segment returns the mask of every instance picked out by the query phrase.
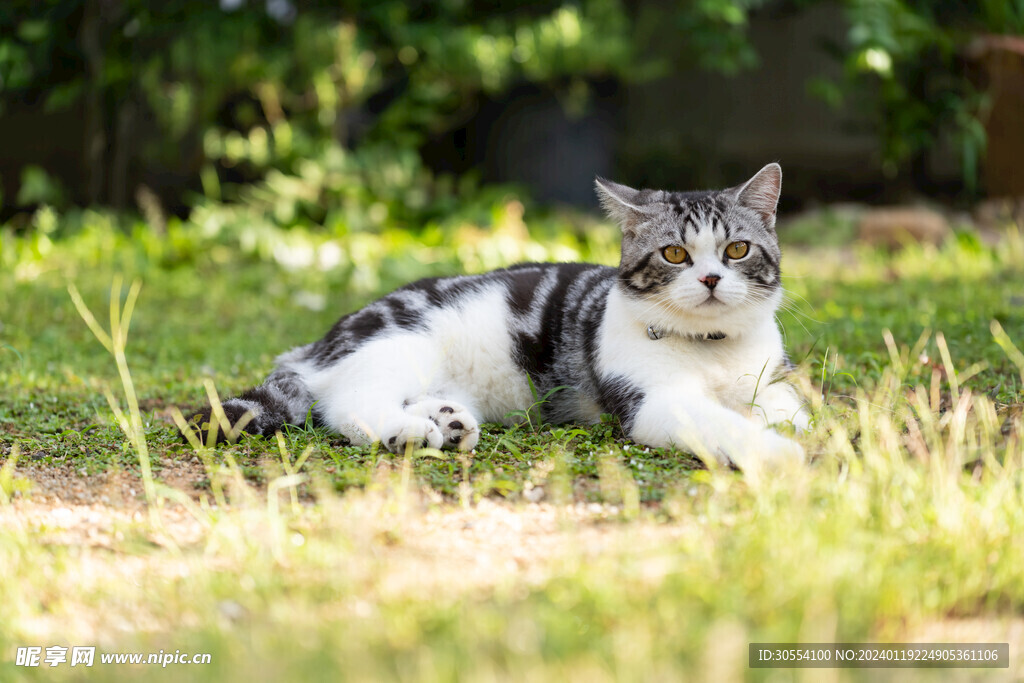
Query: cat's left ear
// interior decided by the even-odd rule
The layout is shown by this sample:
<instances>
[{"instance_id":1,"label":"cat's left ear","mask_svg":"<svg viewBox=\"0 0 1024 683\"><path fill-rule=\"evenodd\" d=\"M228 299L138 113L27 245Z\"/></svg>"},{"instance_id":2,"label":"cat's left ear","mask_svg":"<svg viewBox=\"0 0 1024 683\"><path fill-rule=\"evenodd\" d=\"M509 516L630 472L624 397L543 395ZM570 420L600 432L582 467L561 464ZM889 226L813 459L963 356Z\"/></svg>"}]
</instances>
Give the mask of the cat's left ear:
<instances>
[{"instance_id":1,"label":"cat's left ear","mask_svg":"<svg viewBox=\"0 0 1024 683\"><path fill-rule=\"evenodd\" d=\"M781 191L782 171L780 165L776 163L770 163L764 167L747 182L733 190L737 202L741 205L756 211L769 229L775 228L776 210Z\"/></svg>"},{"instance_id":2,"label":"cat's left ear","mask_svg":"<svg viewBox=\"0 0 1024 683\"><path fill-rule=\"evenodd\" d=\"M641 199L639 190L598 177L594 180L598 197L607 215L618 224L625 231L632 231L645 215L645 202Z\"/></svg>"}]
</instances>

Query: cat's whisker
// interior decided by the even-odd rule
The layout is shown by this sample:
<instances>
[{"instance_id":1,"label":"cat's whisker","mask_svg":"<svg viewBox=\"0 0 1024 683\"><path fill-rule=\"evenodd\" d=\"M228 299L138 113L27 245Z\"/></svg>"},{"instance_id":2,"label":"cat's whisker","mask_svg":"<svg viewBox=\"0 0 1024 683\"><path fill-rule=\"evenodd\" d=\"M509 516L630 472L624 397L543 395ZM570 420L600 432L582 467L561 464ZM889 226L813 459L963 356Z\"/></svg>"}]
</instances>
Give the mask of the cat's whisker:
<instances>
[{"instance_id":1,"label":"cat's whisker","mask_svg":"<svg viewBox=\"0 0 1024 683\"><path fill-rule=\"evenodd\" d=\"M816 324L823 324L823 321L819 320L809 313L802 307L792 301L784 300L780 305L780 310L786 310L795 316L804 318L807 320Z\"/></svg>"},{"instance_id":2,"label":"cat's whisker","mask_svg":"<svg viewBox=\"0 0 1024 683\"><path fill-rule=\"evenodd\" d=\"M799 299L809 307L813 308L809 301L804 297L792 291L788 290L783 290L785 297L789 298L790 297L794 297Z\"/></svg>"},{"instance_id":3,"label":"cat's whisker","mask_svg":"<svg viewBox=\"0 0 1024 683\"><path fill-rule=\"evenodd\" d=\"M800 325L804 332L809 336L812 334L805 324L801 321L799 316L794 315L794 319L797 324ZM784 339L786 339L786 333L785 326L782 325L777 314L775 318L780 328L783 332ZM794 313L791 310L790 313Z\"/></svg>"},{"instance_id":4,"label":"cat's whisker","mask_svg":"<svg viewBox=\"0 0 1024 683\"><path fill-rule=\"evenodd\" d=\"M797 298L806 305L813 313L813 308L807 300L803 297L787 290L783 290L783 296L779 304L780 310L786 310L796 315L807 319L818 324L822 322L803 310L793 299ZM749 283L748 287L750 291L762 294L766 297L775 292L774 288L758 283Z\"/></svg>"},{"instance_id":5,"label":"cat's whisker","mask_svg":"<svg viewBox=\"0 0 1024 683\"><path fill-rule=\"evenodd\" d=\"M782 338L784 344L788 343L788 335L787 331L784 326L782 326L780 321L777 315L773 317L781 332Z\"/></svg>"},{"instance_id":6,"label":"cat's whisker","mask_svg":"<svg viewBox=\"0 0 1024 683\"><path fill-rule=\"evenodd\" d=\"M641 321L645 321L648 316L658 308L667 307L674 310L676 305L667 297L661 298L654 298L639 314Z\"/></svg>"},{"instance_id":7,"label":"cat's whisker","mask_svg":"<svg viewBox=\"0 0 1024 683\"><path fill-rule=\"evenodd\" d=\"M794 319L806 332L811 333L801 319L802 318L817 324L821 324L821 321L817 320L793 304L782 302L777 311L782 311L791 315Z\"/></svg>"},{"instance_id":8,"label":"cat's whisker","mask_svg":"<svg viewBox=\"0 0 1024 683\"><path fill-rule=\"evenodd\" d=\"M677 315L685 315L689 312L682 304L667 293L659 293L653 297L650 303L641 313L641 318L649 314L654 310L659 308L668 309L669 313Z\"/></svg>"}]
</instances>

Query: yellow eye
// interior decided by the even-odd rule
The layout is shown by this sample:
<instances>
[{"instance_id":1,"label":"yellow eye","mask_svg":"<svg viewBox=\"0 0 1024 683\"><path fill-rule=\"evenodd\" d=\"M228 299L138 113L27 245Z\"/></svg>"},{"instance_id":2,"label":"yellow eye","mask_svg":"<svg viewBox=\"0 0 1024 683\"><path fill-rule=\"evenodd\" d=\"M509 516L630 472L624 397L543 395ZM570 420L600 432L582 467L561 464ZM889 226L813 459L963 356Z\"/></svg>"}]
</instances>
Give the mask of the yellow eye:
<instances>
[{"instance_id":1,"label":"yellow eye","mask_svg":"<svg viewBox=\"0 0 1024 683\"><path fill-rule=\"evenodd\" d=\"M677 246L669 246L664 249L662 253L666 260L673 264L679 264L684 262L687 258L688 254L684 248Z\"/></svg>"},{"instance_id":2,"label":"yellow eye","mask_svg":"<svg viewBox=\"0 0 1024 683\"><path fill-rule=\"evenodd\" d=\"M749 247L748 243L741 241L737 241L728 245L725 252L728 257L732 259L739 259L744 257L748 253Z\"/></svg>"}]
</instances>

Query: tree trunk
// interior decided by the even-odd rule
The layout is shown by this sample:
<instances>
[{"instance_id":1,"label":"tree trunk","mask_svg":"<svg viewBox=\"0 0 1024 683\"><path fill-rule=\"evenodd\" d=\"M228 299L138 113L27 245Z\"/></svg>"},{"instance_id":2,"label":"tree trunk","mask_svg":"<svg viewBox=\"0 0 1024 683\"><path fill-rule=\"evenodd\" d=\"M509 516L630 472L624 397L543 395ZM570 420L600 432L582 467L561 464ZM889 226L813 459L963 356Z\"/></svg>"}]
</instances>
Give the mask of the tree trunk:
<instances>
[{"instance_id":1,"label":"tree trunk","mask_svg":"<svg viewBox=\"0 0 1024 683\"><path fill-rule=\"evenodd\" d=\"M107 144L103 103L102 77L104 62L104 55L102 43L102 10L99 0L85 0L79 35L79 42L86 60L84 147L84 163L83 176L85 180L87 201L91 204L102 202L105 180L104 156Z\"/></svg>"}]
</instances>

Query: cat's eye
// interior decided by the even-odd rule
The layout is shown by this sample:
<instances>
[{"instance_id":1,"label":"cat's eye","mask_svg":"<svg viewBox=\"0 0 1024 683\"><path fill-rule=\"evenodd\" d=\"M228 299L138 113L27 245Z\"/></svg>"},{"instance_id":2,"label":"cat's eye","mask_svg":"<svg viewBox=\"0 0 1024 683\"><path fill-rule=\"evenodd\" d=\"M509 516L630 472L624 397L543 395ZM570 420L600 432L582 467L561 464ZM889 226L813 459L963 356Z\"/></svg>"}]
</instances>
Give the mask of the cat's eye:
<instances>
[{"instance_id":1,"label":"cat's eye","mask_svg":"<svg viewBox=\"0 0 1024 683\"><path fill-rule=\"evenodd\" d=\"M679 246L670 246L663 249L663 257L669 262L673 264L678 264L682 263L687 259L688 255L686 250Z\"/></svg>"},{"instance_id":2,"label":"cat's eye","mask_svg":"<svg viewBox=\"0 0 1024 683\"><path fill-rule=\"evenodd\" d=\"M744 257L748 253L749 247L748 242L738 241L728 245L725 252L728 257L732 259L739 259Z\"/></svg>"}]
</instances>

